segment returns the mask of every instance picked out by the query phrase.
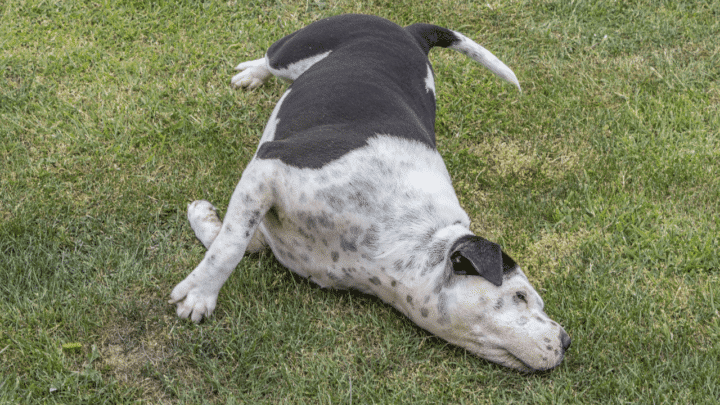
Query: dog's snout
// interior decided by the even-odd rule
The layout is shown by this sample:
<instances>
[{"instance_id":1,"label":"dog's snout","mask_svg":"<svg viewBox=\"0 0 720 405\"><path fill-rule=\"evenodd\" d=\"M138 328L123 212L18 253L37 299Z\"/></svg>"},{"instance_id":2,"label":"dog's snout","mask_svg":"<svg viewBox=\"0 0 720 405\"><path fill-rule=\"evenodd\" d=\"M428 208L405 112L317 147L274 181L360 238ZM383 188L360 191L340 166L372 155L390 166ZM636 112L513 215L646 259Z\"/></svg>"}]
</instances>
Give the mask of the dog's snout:
<instances>
[{"instance_id":1,"label":"dog's snout","mask_svg":"<svg viewBox=\"0 0 720 405\"><path fill-rule=\"evenodd\" d=\"M560 335L560 340L564 351L565 351L570 347L571 343L571 339L569 335L563 330L561 328Z\"/></svg>"}]
</instances>

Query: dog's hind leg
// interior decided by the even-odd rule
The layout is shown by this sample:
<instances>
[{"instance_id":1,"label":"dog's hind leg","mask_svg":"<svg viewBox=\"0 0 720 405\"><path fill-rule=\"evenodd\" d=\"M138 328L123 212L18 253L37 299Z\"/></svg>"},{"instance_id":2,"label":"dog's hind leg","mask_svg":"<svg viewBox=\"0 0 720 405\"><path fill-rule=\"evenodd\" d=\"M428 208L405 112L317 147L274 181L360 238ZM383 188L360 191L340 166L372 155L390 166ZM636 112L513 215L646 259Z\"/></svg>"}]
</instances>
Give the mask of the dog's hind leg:
<instances>
[{"instance_id":1,"label":"dog's hind leg","mask_svg":"<svg viewBox=\"0 0 720 405\"><path fill-rule=\"evenodd\" d=\"M219 233L222 226L222 222L217 215L216 209L210 202L203 200L197 200L188 205L188 220L197 237L208 250ZM262 232L258 229L248 245L246 251L250 253L255 253L264 250L267 246Z\"/></svg>"},{"instance_id":2,"label":"dog's hind leg","mask_svg":"<svg viewBox=\"0 0 720 405\"><path fill-rule=\"evenodd\" d=\"M200 205L205 215L199 210L199 220L191 219L191 224L195 221L194 230L199 224L201 231L198 236L204 244L209 244L209 248L200 264L181 282L172 291L169 302L177 305L177 314L182 318L190 317L195 323L212 313L215 307L220 289L244 255L266 213L274 203L273 180L276 176L273 161L253 160L246 169L231 198L226 216L218 231L217 224L219 220L212 210L210 203Z\"/></svg>"},{"instance_id":3,"label":"dog's hind leg","mask_svg":"<svg viewBox=\"0 0 720 405\"><path fill-rule=\"evenodd\" d=\"M314 47L299 43L306 35L296 35L302 31L291 34L275 42L268 50L264 58L243 62L236 66L235 70L240 71L231 80L231 84L235 87L242 87L253 89L262 85L273 75L290 82L294 81L298 77L316 63L329 55L331 51L319 51Z\"/></svg>"},{"instance_id":4,"label":"dog's hind leg","mask_svg":"<svg viewBox=\"0 0 720 405\"><path fill-rule=\"evenodd\" d=\"M350 40L363 27L367 30L368 23L377 22L379 18L370 16L354 16L342 15L324 19L313 23L278 40L270 46L264 58L243 62L234 68L240 72L231 79L231 84L235 87L244 87L252 89L261 86L272 75L291 82L295 80L312 66L326 57L344 42Z\"/></svg>"},{"instance_id":5,"label":"dog's hind leg","mask_svg":"<svg viewBox=\"0 0 720 405\"><path fill-rule=\"evenodd\" d=\"M330 51L319 53L283 65L278 61L282 61L281 55L272 54L272 46L265 58L248 61L241 63L234 68L240 72L231 78L231 84L235 87L244 87L250 89L257 88L263 84L273 75L290 82L294 81L298 77L316 63L330 54Z\"/></svg>"}]
</instances>

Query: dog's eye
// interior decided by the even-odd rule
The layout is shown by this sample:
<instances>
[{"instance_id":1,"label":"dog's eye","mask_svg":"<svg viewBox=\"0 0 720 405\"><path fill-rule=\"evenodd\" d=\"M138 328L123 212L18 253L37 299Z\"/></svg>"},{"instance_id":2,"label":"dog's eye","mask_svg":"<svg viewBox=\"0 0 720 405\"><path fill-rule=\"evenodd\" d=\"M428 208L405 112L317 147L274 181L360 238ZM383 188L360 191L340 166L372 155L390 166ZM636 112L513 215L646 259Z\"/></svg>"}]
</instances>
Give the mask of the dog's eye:
<instances>
[{"instance_id":1,"label":"dog's eye","mask_svg":"<svg viewBox=\"0 0 720 405\"><path fill-rule=\"evenodd\" d=\"M520 301L527 303L527 300L526 293L522 292L523 291L519 291L517 292L516 293L516 298Z\"/></svg>"}]
</instances>

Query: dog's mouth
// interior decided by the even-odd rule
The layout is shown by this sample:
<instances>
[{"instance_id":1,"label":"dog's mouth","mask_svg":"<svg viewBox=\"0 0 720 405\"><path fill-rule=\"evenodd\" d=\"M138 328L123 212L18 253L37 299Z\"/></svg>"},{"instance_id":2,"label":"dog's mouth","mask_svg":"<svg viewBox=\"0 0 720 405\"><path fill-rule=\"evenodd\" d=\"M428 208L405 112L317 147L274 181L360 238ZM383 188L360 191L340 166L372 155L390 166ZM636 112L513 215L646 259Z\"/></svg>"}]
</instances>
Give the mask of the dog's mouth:
<instances>
[{"instance_id":1,"label":"dog's mouth","mask_svg":"<svg viewBox=\"0 0 720 405\"><path fill-rule=\"evenodd\" d=\"M530 366L518 357L514 355L510 352L506 350L504 356L507 361L500 364L504 365L517 370L524 373L531 373L535 372L540 371Z\"/></svg>"},{"instance_id":2,"label":"dog's mouth","mask_svg":"<svg viewBox=\"0 0 720 405\"><path fill-rule=\"evenodd\" d=\"M544 367L533 367L514 354L506 348L498 347L488 354L488 350L473 350L478 356L487 360L518 371L522 373L527 373L527 374L547 371L552 369L561 362L557 362L555 365ZM472 347L482 348L482 345L473 342Z\"/></svg>"},{"instance_id":3,"label":"dog's mouth","mask_svg":"<svg viewBox=\"0 0 720 405\"><path fill-rule=\"evenodd\" d=\"M489 351L487 346L472 340L468 340L466 345L463 345L479 357L497 364L517 370L523 373L532 373L538 371L542 371L528 365L528 364L508 350L502 347L495 347Z\"/></svg>"},{"instance_id":4,"label":"dog's mouth","mask_svg":"<svg viewBox=\"0 0 720 405\"><path fill-rule=\"evenodd\" d=\"M506 350L506 358L509 359L509 367L516 369L521 372L526 373L539 373L551 370L558 366L562 362L564 355L558 360L555 364L544 367L532 367L524 361L510 352Z\"/></svg>"}]
</instances>

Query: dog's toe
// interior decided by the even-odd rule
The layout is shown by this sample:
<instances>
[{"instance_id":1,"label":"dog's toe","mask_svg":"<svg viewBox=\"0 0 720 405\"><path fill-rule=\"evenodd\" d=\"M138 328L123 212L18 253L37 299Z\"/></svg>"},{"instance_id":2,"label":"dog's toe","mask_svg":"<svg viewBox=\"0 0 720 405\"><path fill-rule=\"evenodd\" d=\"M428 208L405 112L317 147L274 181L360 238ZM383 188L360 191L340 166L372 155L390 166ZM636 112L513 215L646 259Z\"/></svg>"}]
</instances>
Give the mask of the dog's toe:
<instances>
[{"instance_id":1,"label":"dog's toe","mask_svg":"<svg viewBox=\"0 0 720 405\"><path fill-rule=\"evenodd\" d=\"M265 81L260 77L258 77L250 72L244 71L234 76L231 80L231 84L235 87L238 88L242 87L250 89L256 88L262 85Z\"/></svg>"},{"instance_id":2,"label":"dog's toe","mask_svg":"<svg viewBox=\"0 0 720 405\"><path fill-rule=\"evenodd\" d=\"M212 313L216 305L217 299L217 295L203 290L200 286L196 286L191 282L184 280L173 289L170 298L169 303L178 305L176 312L179 318L185 319L190 318L193 322L198 323L205 317L209 317Z\"/></svg>"},{"instance_id":3,"label":"dog's toe","mask_svg":"<svg viewBox=\"0 0 720 405\"><path fill-rule=\"evenodd\" d=\"M239 64L234 69L240 72L231 78L231 85L238 88L242 87L252 89L259 87L272 75L266 66L265 58L244 62Z\"/></svg>"}]
</instances>

